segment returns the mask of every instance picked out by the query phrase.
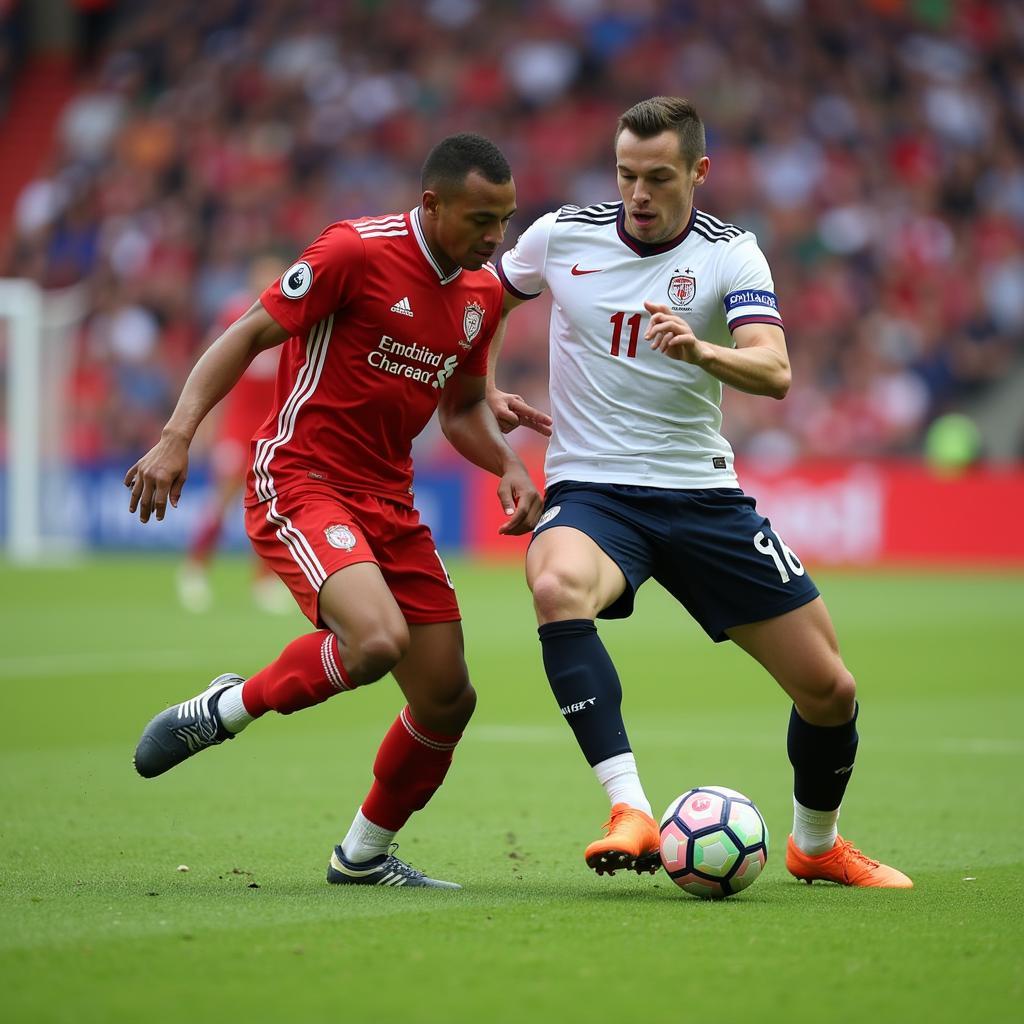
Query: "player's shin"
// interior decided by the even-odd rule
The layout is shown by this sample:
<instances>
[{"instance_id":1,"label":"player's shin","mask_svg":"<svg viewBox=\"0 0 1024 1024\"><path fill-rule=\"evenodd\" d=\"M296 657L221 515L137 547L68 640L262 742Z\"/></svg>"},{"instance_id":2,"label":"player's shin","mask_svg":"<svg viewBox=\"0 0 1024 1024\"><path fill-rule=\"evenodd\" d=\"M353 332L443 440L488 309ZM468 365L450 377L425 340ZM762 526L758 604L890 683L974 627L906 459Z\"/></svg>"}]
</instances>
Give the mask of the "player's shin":
<instances>
[{"instance_id":1,"label":"player's shin","mask_svg":"<svg viewBox=\"0 0 1024 1024\"><path fill-rule=\"evenodd\" d=\"M573 731L582 752L592 766L631 750L621 715L622 689L616 670L591 620L574 619L544 623L538 629L545 671L560 710Z\"/></svg>"},{"instance_id":2,"label":"player's shin","mask_svg":"<svg viewBox=\"0 0 1024 1024\"><path fill-rule=\"evenodd\" d=\"M793 842L805 853L813 856L830 851L836 840L839 809L854 766L858 742L856 723L859 706L855 706L854 716L849 722L836 726L817 726L802 720L795 707L791 711L787 743L789 758L794 770L794 815Z\"/></svg>"},{"instance_id":3,"label":"player's shin","mask_svg":"<svg viewBox=\"0 0 1024 1024\"><path fill-rule=\"evenodd\" d=\"M362 861L385 852L388 843L414 812L424 807L442 783L452 762L453 753L462 735L445 735L426 728L414 720L408 705L400 713L384 738L374 763L374 782L342 846L346 858L353 861Z\"/></svg>"},{"instance_id":4,"label":"player's shin","mask_svg":"<svg viewBox=\"0 0 1024 1024\"><path fill-rule=\"evenodd\" d=\"M189 546L188 557L190 561L198 565L206 565L219 542L223 529L223 519L216 510L208 510L205 515Z\"/></svg>"},{"instance_id":5,"label":"player's shin","mask_svg":"<svg viewBox=\"0 0 1024 1024\"><path fill-rule=\"evenodd\" d=\"M288 644L275 661L250 677L243 686L241 696L245 709L252 718L257 718L271 710L285 715L321 703L336 693L347 691L354 688L339 654L337 639L331 631L322 630L299 637Z\"/></svg>"}]
</instances>

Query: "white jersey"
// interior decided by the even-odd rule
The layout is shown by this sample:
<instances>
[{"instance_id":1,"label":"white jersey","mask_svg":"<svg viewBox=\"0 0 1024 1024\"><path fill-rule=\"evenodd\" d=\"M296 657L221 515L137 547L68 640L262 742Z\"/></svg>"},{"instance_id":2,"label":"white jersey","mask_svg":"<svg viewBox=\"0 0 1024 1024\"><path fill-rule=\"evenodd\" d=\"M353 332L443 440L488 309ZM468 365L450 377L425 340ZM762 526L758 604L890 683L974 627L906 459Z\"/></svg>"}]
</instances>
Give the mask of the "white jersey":
<instances>
[{"instance_id":1,"label":"white jersey","mask_svg":"<svg viewBox=\"0 0 1024 1024\"><path fill-rule=\"evenodd\" d=\"M547 286L554 298L550 324L550 397L553 425L544 468L548 485L566 479L684 489L736 487L732 448L720 433L722 383L697 366L668 358L642 338L650 319L644 300L665 304L687 321L698 338L707 339L715 322L724 316L730 331L747 322L782 325L769 268L754 235L695 209L683 233L660 245L648 245L626 234L622 202L586 207L566 206L533 222L499 263L499 274L507 290L519 298L534 298Z\"/></svg>"}]
</instances>

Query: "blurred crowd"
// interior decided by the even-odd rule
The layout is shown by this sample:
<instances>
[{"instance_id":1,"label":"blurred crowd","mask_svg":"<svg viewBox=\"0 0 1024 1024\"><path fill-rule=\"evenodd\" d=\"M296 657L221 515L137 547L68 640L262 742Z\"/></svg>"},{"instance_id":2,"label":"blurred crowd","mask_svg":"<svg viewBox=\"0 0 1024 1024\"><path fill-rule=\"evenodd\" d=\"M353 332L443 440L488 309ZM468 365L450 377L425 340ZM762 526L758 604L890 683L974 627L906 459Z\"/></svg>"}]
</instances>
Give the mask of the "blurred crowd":
<instances>
[{"instance_id":1,"label":"blurred crowd","mask_svg":"<svg viewBox=\"0 0 1024 1024\"><path fill-rule=\"evenodd\" d=\"M0 121L8 111L11 90L22 61L25 49L24 13L17 0L0 0Z\"/></svg>"},{"instance_id":2,"label":"blurred crowd","mask_svg":"<svg viewBox=\"0 0 1024 1024\"><path fill-rule=\"evenodd\" d=\"M471 130L490 135L508 153L518 186L519 208L508 243L536 216L562 204L616 200L611 134L619 112L648 95L683 94L694 100L707 125L712 174L697 196L698 207L755 232L772 265L794 364L795 384L783 404L731 393L726 402L726 432L739 452L755 455L857 455L914 452L929 421L984 390L1024 354L1024 5L1014 0L752 0L740 4L711 0L288 0L135 0L120 5L90 71L62 118L54 159L19 198L5 272L32 276L49 288L82 287L89 295L67 399L75 453L80 459L134 455L151 445L222 309L246 287L248 265L270 252L288 261L331 220L411 208L417 202L419 166L431 145L448 132ZM501 385L545 406L547 317L539 301L518 312L506 343Z\"/></svg>"}]
</instances>

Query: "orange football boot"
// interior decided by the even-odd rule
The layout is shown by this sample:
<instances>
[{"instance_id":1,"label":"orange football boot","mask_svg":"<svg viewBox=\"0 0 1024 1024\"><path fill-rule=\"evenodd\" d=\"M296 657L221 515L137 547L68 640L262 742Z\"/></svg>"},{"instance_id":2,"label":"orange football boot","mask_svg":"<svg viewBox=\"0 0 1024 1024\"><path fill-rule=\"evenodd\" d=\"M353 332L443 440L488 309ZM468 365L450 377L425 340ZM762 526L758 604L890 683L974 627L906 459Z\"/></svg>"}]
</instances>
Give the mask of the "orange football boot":
<instances>
[{"instance_id":1,"label":"orange football boot","mask_svg":"<svg viewBox=\"0 0 1024 1024\"><path fill-rule=\"evenodd\" d=\"M796 846L790 834L787 842L786 867L791 874L809 884L816 879L851 886L906 889L913 888L913 881L900 871L869 858L842 837L838 837L832 849L821 855L811 856L804 853Z\"/></svg>"},{"instance_id":2,"label":"orange football boot","mask_svg":"<svg viewBox=\"0 0 1024 1024\"><path fill-rule=\"evenodd\" d=\"M600 874L613 874L618 869L634 870L638 873L655 873L660 863L660 831L655 819L643 811L620 802L612 806L609 821L603 826L606 830L606 836L590 844L585 851L586 864Z\"/></svg>"}]
</instances>

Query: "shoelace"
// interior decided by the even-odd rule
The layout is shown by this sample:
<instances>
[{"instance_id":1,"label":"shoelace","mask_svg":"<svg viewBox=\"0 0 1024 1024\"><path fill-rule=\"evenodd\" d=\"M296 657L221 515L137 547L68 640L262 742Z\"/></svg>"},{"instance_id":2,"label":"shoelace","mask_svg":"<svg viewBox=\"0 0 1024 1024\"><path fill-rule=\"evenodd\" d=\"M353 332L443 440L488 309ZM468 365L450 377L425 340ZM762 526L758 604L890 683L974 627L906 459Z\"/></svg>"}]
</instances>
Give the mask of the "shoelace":
<instances>
[{"instance_id":1,"label":"shoelace","mask_svg":"<svg viewBox=\"0 0 1024 1024\"><path fill-rule=\"evenodd\" d=\"M405 876L411 878L423 877L424 873L398 858L395 854L400 844L394 843L390 845L387 858L381 867L396 871Z\"/></svg>"},{"instance_id":2,"label":"shoelace","mask_svg":"<svg viewBox=\"0 0 1024 1024\"><path fill-rule=\"evenodd\" d=\"M631 808L626 808L612 814L607 822L604 823L602 827L607 834L612 831L616 824L625 819L630 813Z\"/></svg>"},{"instance_id":3,"label":"shoelace","mask_svg":"<svg viewBox=\"0 0 1024 1024\"><path fill-rule=\"evenodd\" d=\"M843 840L844 859L859 861L865 863L871 867L876 868L880 866L880 862L874 860L864 854L857 848L847 841Z\"/></svg>"}]
</instances>

